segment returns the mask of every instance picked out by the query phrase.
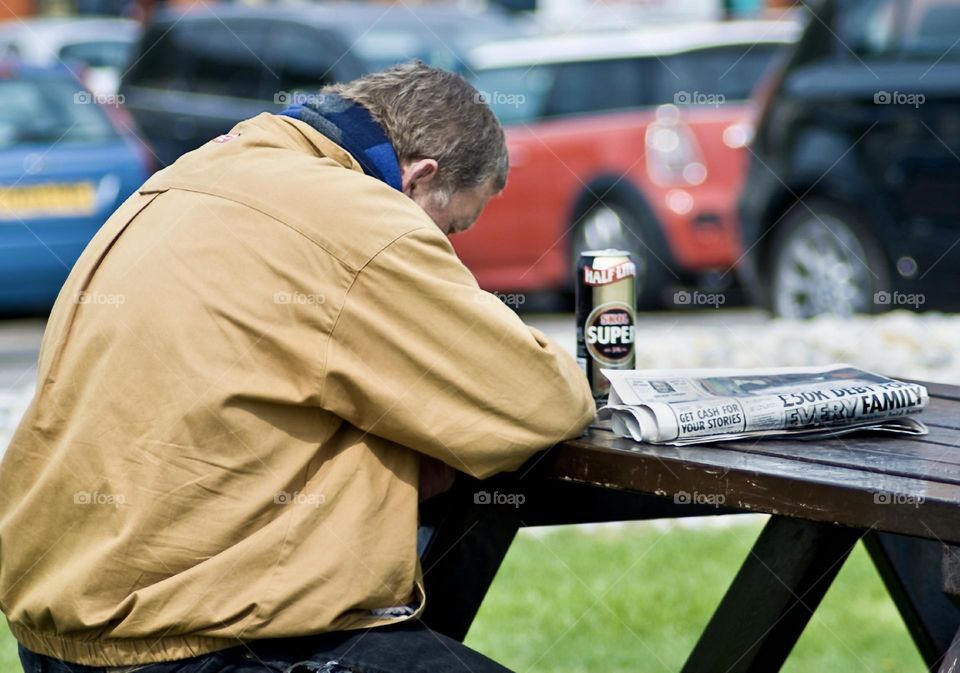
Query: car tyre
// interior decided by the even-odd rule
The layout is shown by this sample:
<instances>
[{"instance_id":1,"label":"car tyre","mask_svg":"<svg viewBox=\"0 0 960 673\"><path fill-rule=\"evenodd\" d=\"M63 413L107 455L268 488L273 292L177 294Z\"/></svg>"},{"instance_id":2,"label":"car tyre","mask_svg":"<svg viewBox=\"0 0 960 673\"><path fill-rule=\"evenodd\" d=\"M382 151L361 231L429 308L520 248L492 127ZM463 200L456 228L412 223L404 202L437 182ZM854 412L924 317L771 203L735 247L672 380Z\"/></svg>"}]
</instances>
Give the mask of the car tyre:
<instances>
[{"instance_id":1,"label":"car tyre","mask_svg":"<svg viewBox=\"0 0 960 673\"><path fill-rule=\"evenodd\" d=\"M574 266L583 250L614 249L629 250L637 266L636 293L637 308L641 310L657 308L662 305L662 297L667 281L666 257L653 223L635 214L631 209L614 202L594 203L578 221L573 230L571 247Z\"/></svg>"},{"instance_id":2,"label":"car tyre","mask_svg":"<svg viewBox=\"0 0 960 673\"><path fill-rule=\"evenodd\" d=\"M857 313L874 313L887 308L882 296L889 287L889 273L885 257L875 237L851 208L820 198L794 205L788 215L774 228L770 250L767 278L769 284L768 307L776 316L801 319L823 314L847 316Z\"/></svg>"}]
</instances>

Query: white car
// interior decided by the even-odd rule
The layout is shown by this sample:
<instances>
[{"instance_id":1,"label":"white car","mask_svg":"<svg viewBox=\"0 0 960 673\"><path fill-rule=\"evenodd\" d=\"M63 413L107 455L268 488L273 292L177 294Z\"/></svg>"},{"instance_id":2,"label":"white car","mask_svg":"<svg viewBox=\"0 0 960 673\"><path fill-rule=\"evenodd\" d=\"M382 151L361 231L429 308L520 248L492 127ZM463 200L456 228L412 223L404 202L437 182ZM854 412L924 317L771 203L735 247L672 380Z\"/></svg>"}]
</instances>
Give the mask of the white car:
<instances>
[{"instance_id":1,"label":"white car","mask_svg":"<svg viewBox=\"0 0 960 673\"><path fill-rule=\"evenodd\" d=\"M116 93L120 77L127 66L132 51L141 32L140 23L131 20L108 17L57 17L48 18L11 19L0 23L0 58L16 58L27 64L45 66L61 63L81 62L86 68L77 73L93 93L99 95L112 95Z\"/></svg>"}]
</instances>

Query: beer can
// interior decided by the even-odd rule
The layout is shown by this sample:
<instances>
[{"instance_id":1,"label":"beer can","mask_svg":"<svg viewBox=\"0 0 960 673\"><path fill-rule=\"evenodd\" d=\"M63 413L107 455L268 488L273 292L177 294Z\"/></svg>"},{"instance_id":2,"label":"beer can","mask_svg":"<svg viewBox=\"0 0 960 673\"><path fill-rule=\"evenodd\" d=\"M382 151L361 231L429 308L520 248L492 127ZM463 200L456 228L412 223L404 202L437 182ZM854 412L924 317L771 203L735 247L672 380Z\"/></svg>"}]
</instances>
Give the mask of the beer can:
<instances>
[{"instance_id":1,"label":"beer can","mask_svg":"<svg viewBox=\"0 0 960 673\"><path fill-rule=\"evenodd\" d=\"M636 267L628 252L619 250L582 251L577 264L576 300L577 358L588 379L595 399L600 403L605 402L609 392L609 382L601 372L601 368L632 369L635 365L635 291Z\"/></svg>"}]
</instances>

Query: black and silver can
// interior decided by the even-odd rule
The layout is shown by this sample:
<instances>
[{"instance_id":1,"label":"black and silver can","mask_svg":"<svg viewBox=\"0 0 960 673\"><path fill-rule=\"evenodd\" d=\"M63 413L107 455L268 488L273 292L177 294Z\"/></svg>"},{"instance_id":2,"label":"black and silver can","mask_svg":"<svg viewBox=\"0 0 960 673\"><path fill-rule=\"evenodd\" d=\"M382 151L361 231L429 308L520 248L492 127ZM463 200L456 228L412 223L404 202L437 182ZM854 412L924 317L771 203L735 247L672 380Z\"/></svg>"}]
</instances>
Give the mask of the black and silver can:
<instances>
[{"instance_id":1,"label":"black and silver can","mask_svg":"<svg viewBox=\"0 0 960 673\"><path fill-rule=\"evenodd\" d=\"M599 402L605 401L609 393L609 383L601 372L601 368L630 369L635 366L635 293L636 267L628 252L619 250L596 250L581 252L577 265L576 300L577 358L587 377L595 398Z\"/></svg>"}]
</instances>

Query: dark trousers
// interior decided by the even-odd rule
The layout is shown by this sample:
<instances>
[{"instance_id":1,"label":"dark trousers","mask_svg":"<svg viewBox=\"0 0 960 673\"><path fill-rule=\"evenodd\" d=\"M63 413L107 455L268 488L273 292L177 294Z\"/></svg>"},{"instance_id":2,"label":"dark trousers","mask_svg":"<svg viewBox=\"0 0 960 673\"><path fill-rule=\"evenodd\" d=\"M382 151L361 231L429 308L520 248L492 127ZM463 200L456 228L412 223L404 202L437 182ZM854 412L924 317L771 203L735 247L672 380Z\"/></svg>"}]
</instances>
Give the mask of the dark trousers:
<instances>
[{"instance_id":1,"label":"dark trousers","mask_svg":"<svg viewBox=\"0 0 960 673\"><path fill-rule=\"evenodd\" d=\"M20 655L25 673L124 673L128 671L140 673L511 673L510 671L459 642L435 632L418 621L356 631L347 631L295 638L255 641L219 652L179 661L128 667L93 667L71 664L34 653L21 646Z\"/></svg>"}]
</instances>

